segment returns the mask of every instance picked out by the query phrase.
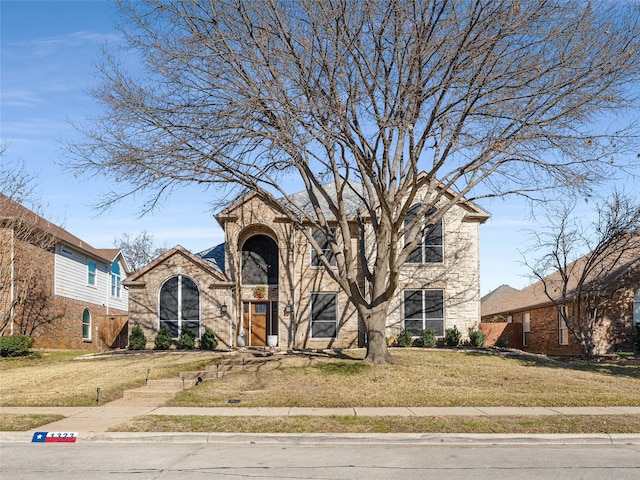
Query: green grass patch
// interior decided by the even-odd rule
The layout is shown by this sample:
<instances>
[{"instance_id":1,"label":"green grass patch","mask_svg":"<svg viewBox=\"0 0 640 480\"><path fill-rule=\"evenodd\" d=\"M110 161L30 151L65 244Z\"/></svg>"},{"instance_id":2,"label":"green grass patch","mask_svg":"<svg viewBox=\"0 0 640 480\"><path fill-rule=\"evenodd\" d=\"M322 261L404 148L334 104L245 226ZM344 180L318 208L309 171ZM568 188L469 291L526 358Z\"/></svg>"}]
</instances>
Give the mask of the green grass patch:
<instances>
[{"instance_id":1,"label":"green grass patch","mask_svg":"<svg viewBox=\"0 0 640 480\"><path fill-rule=\"evenodd\" d=\"M347 361L337 361L339 362L320 363L313 366L315 368L328 375L358 375L370 369L371 365L357 361L345 362Z\"/></svg>"}]
</instances>

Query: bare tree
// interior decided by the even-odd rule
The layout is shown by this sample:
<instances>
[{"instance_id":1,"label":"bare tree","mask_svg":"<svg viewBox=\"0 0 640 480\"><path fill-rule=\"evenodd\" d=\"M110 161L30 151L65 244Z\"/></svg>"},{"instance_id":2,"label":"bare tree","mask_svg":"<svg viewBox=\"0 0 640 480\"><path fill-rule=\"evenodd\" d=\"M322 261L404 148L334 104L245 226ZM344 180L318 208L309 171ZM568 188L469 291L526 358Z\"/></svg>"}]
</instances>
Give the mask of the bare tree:
<instances>
[{"instance_id":1,"label":"bare tree","mask_svg":"<svg viewBox=\"0 0 640 480\"><path fill-rule=\"evenodd\" d=\"M102 71L103 84L94 94L105 107L105 114L81 128L85 140L70 146L75 169L113 177L123 188L105 200L105 204L136 193L148 194L147 209L178 186L190 183L250 189L267 200L273 194L286 198L291 221L321 229L329 240L338 268L328 270L366 320L369 360L379 364L390 360L385 341L385 319L404 262L420 241L422 223L434 224L465 196L471 199L514 193L535 198L544 189L562 186L576 188L610 174L609 169L624 166L617 154L633 145L631 124L612 132L593 124L604 115L637 106L638 91L631 88L640 78L640 7L634 2L589 3L546 0L371 0L229 1L148 0L120 3L128 46L143 59L143 71L127 72L126 63L107 55ZM302 181L312 208L297 204L285 187L290 179ZM350 248L354 229L362 240L371 232L372 249L366 258ZM344 199L357 194L363 207L354 214ZM307 230L302 229L326 266L329 261ZM407 212L418 203L420 208L406 223Z\"/></svg>"},{"instance_id":2,"label":"bare tree","mask_svg":"<svg viewBox=\"0 0 640 480\"><path fill-rule=\"evenodd\" d=\"M0 192L0 334L22 334L29 335L54 323L65 315L65 307L54 297L53 282L49 280L54 269L53 251L56 240L47 230L45 221L38 215L19 204ZM8 178L27 178L12 174ZM22 199L21 190L14 190Z\"/></svg>"},{"instance_id":3,"label":"bare tree","mask_svg":"<svg viewBox=\"0 0 640 480\"><path fill-rule=\"evenodd\" d=\"M29 198L33 201L33 189L35 185L35 177L26 170L23 162L7 162L5 154L9 147L7 144L0 144L0 193L17 202L21 203Z\"/></svg>"},{"instance_id":4,"label":"bare tree","mask_svg":"<svg viewBox=\"0 0 640 480\"><path fill-rule=\"evenodd\" d=\"M639 270L640 248L640 203L630 196L616 192L611 197L596 208L597 218L587 226L574 214L575 202L565 202L557 209L550 209L543 231L534 233L535 241L531 251L544 254L524 262L542 283L545 295L557 309L558 316L577 341L584 357L593 357L596 353L596 333L602 323L605 310L615 296L616 289L637 285L638 277L632 273Z\"/></svg>"},{"instance_id":5,"label":"bare tree","mask_svg":"<svg viewBox=\"0 0 640 480\"><path fill-rule=\"evenodd\" d=\"M168 250L166 244L158 247L154 243L153 235L146 231L142 231L133 237L128 233L124 233L118 238L114 239L114 246L121 250L132 272L135 272Z\"/></svg>"}]
</instances>

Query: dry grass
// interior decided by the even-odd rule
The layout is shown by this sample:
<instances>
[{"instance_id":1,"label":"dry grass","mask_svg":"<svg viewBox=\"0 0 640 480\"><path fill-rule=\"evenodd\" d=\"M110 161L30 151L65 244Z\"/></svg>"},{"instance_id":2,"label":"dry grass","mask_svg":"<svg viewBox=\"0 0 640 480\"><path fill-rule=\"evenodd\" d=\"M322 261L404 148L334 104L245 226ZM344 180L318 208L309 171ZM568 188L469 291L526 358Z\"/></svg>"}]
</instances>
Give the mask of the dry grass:
<instances>
[{"instance_id":1,"label":"dry grass","mask_svg":"<svg viewBox=\"0 0 640 480\"><path fill-rule=\"evenodd\" d=\"M34 429L40 426L60 420L65 417L61 415L51 414L0 414L0 431L25 431Z\"/></svg>"},{"instance_id":2,"label":"dry grass","mask_svg":"<svg viewBox=\"0 0 640 480\"><path fill-rule=\"evenodd\" d=\"M136 418L111 428L110 431L145 432L216 432L239 433L501 433L532 434L545 433L549 434L594 433L640 433L640 415L626 416L578 416L532 417L511 416L499 417L361 417L351 416L311 417L307 416L291 417L233 417L199 416L159 416L152 415Z\"/></svg>"},{"instance_id":3,"label":"dry grass","mask_svg":"<svg viewBox=\"0 0 640 480\"><path fill-rule=\"evenodd\" d=\"M77 406L96 405L96 388L100 388L100 404L120 398L124 390L144 385L148 368L150 379L178 376L180 371L200 369L216 360L221 355L208 352L158 352L89 358L77 357L87 352L58 351L44 352L40 357L0 359L0 406Z\"/></svg>"},{"instance_id":4,"label":"dry grass","mask_svg":"<svg viewBox=\"0 0 640 480\"><path fill-rule=\"evenodd\" d=\"M207 381L178 395L170 404L176 406L229 406L228 399L241 399L240 406L360 407L375 406L637 406L640 389L640 359L632 358L599 362L560 362L534 357L512 357L446 350L397 349L393 352L400 364L381 366L371 366L360 361L365 352L357 350L333 354L276 355L257 368L234 373L217 380ZM101 388L101 403L120 398L123 390L143 385L149 368L151 379L178 376L180 371L200 369L220 361L223 355L209 352L158 352L74 360L78 352L49 352L38 358L0 359L0 406L70 406L95 405L97 387Z\"/></svg>"},{"instance_id":5,"label":"dry grass","mask_svg":"<svg viewBox=\"0 0 640 480\"><path fill-rule=\"evenodd\" d=\"M215 381L207 382L178 395L170 404L176 406L228 406L229 399L239 399L241 406L360 407L401 406L637 406L640 389L640 361L633 359L595 363L553 361L537 357L514 357L441 350L396 350L393 355L401 362L395 365L371 366L358 361L363 352L353 351L337 357L317 355L280 356L254 371L232 374Z\"/></svg>"}]
</instances>

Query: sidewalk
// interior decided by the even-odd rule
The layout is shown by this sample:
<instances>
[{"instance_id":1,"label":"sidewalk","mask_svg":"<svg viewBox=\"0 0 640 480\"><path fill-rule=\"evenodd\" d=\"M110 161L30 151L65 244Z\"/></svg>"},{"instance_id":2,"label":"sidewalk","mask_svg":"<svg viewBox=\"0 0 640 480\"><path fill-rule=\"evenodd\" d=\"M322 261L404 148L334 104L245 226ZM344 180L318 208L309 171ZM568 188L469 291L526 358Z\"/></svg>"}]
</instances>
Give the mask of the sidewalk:
<instances>
[{"instance_id":1,"label":"sidewalk","mask_svg":"<svg viewBox=\"0 0 640 480\"><path fill-rule=\"evenodd\" d=\"M283 416L361 416L365 417L386 416L468 416L472 417L499 416L608 415L640 415L640 407L388 407L374 408L370 407L330 408L278 407L274 408L258 407L172 407L150 406L119 406L108 404L100 407L0 407L0 414L59 414L67 417L62 420L38 427L37 431L74 432L106 432L109 428L136 416L153 415L252 416L272 417Z\"/></svg>"}]
</instances>

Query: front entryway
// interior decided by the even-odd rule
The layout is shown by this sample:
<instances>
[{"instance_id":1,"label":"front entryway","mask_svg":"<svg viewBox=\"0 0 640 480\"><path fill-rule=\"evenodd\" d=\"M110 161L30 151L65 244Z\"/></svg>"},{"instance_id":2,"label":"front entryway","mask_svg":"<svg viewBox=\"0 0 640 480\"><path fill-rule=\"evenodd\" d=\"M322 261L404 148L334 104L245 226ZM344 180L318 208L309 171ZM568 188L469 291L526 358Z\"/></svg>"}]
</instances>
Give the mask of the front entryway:
<instances>
[{"instance_id":1,"label":"front entryway","mask_svg":"<svg viewBox=\"0 0 640 480\"><path fill-rule=\"evenodd\" d=\"M277 322L277 302L265 302L243 302L243 324L247 337L247 346L267 346L267 335L278 335Z\"/></svg>"}]
</instances>

